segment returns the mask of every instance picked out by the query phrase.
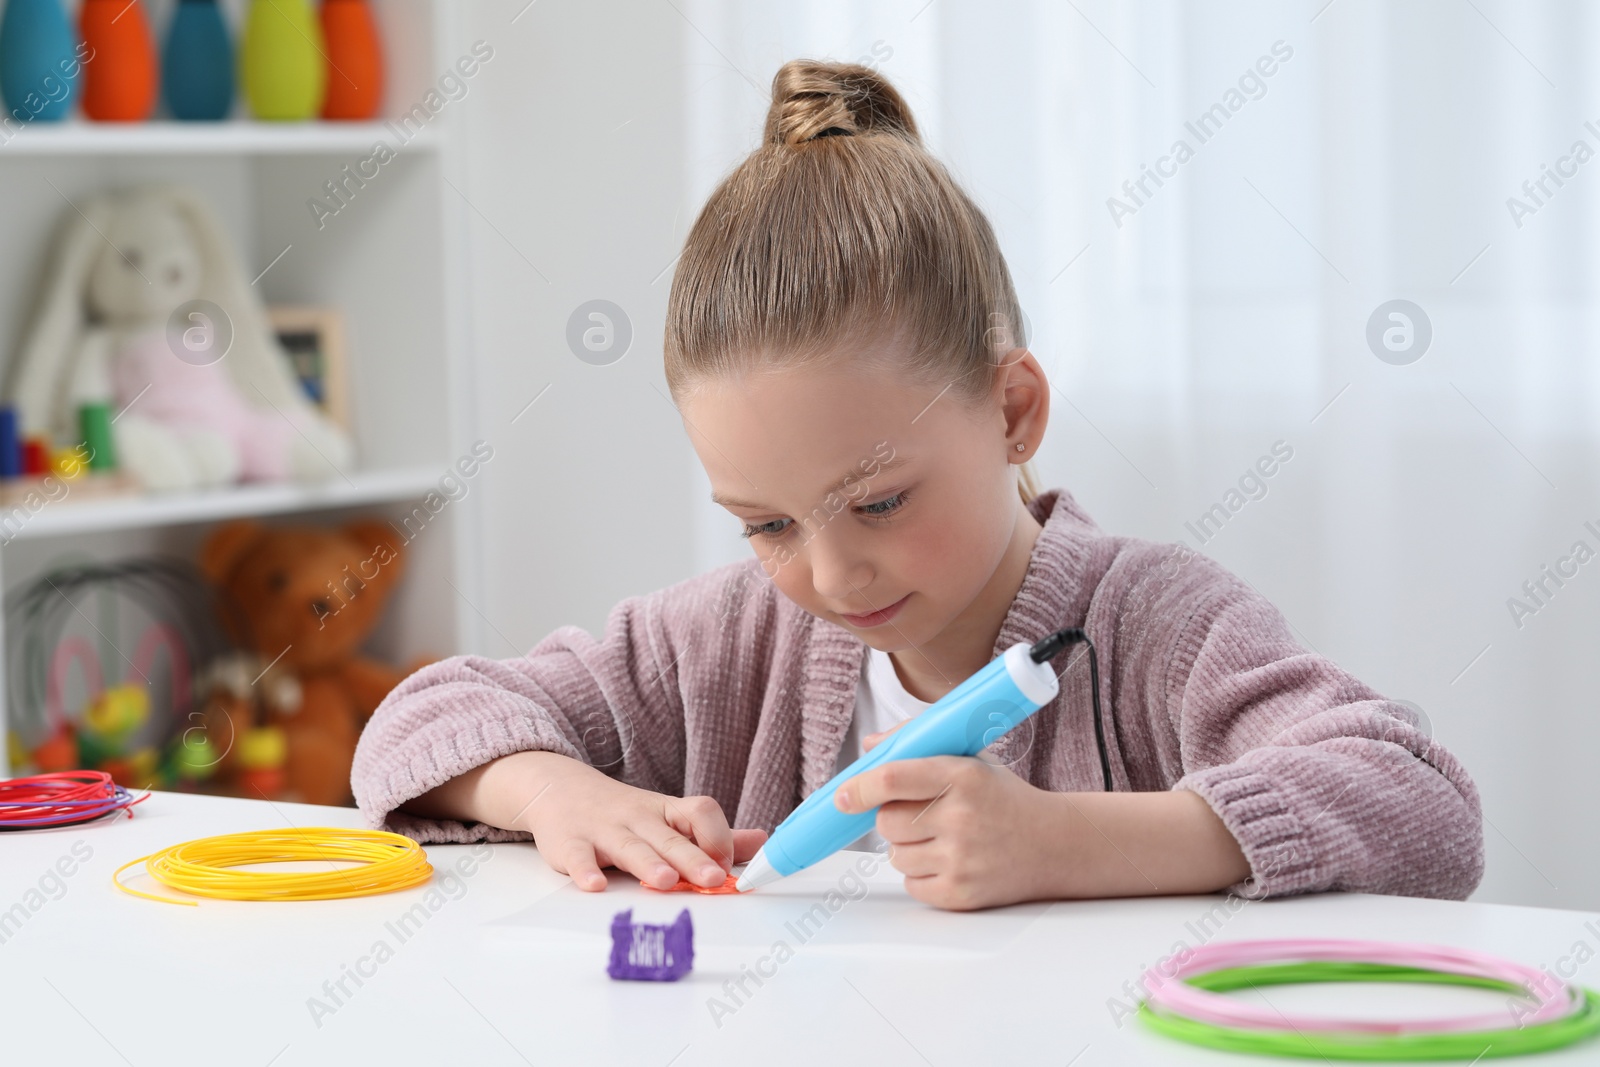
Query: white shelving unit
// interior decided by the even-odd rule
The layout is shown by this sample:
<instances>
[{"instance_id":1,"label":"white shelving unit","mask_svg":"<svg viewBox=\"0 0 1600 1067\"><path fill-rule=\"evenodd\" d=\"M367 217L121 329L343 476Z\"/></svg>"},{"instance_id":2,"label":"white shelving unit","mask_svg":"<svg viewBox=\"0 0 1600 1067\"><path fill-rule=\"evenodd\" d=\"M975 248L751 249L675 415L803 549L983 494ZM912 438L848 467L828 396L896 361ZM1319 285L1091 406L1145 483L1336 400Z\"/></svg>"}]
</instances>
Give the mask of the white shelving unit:
<instances>
[{"instance_id":1,"label":"white shelving unit","mask_svg":"<svg viewBox=\"0 0 1600 1067\"><path fill-rule=\"evenodd\" d=\"M18 528L11 540L24 542L96 533L214 522L233 518L271 516L389 503L420 498L436 488L441 472L428 466L409 469L351 472L349 481L335 480L314 486L291 483L246 485L224 490L99 498L57 507L46 507Z\"/></svg>"},{"instance_id":2,"label":"white shelving unit","mask_svg":"<svg viewBox=\"0 0 1600 1067\"><path fill-rule=\"evenodd\" d=\"M366 153L376 141L405 141L412 150L436 148L438 140L429 126L412 131L398 130L384 122L272 123L243 119L214 123L199 123L164 120L125 124L105 124L76 119L50 124L22 127L0 150L6 155L67 156L93 156L109 154L152 155L245 155L341 153Z\"/></svg>"},{"instance_id":3,"label":"white shelving unit","mask_svg":"<svg viewBox=\"0 0 1600 1067\"><path fill-rule=\"evenodd\" d=\"M331 525L357 515L384 515L399 525L467 452L475 439L466 311L466 208L453 188L465 166L448 108L420 128L401 130L384 117L366 123L264 123L240 119L217 123L98 124L80 120L25 127L0 146L0 192L12 208L0 217L0 361L11 361L25 329L40 267L66 202L109 188L153 182L183 182L201 191L221 216L268 304L328 305L343 313L356 463L323 485L252 485L209 492L61 500L33 514L0 543L0 586L8 594L58 565L160 554L191 558L215 523L242 517ZM472 493L441 510L407 546L407 572L369 651L398 664L420 654L446 655L471 646L477 632L475 556L467 537L478 502ZM471 42L454 41L451 0L372 0L386 49L387 85L382 117L408 113ZM318 220L308 205L343 168L368 158L379 141L395 153L335 215ZM159 40L172 4L157 1L149 10ZM242 4L223 3L232 32L241 25ZM0 724L12 687L0 672ZM9 772L6 746L0 744L0 777Z\"/></svg>"}]
</instances>

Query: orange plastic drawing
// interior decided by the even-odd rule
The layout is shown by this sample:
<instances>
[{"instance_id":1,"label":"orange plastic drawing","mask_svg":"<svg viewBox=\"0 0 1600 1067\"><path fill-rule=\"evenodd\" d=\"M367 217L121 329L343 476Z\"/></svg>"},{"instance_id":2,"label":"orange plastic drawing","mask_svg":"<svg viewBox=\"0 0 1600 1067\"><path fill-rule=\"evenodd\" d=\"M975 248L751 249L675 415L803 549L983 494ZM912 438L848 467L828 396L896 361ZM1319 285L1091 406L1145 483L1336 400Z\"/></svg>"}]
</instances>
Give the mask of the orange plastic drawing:
<instances>
[{"instance_id":1,"label":"orange plastic drawing","mask_svg":"<svg viewBox=\"0 0 1600 1067\"><path fill-rule=\"evenodd\" d=\"M643 883L646 888L659 892L672 892L693 891L703 894L711 895L734 894L740 893L737 887L738 875L729 874L721 885L710 887L704 887L681 878L675 885L666 889L658 889Z\"/></svg>"}]
</instances>

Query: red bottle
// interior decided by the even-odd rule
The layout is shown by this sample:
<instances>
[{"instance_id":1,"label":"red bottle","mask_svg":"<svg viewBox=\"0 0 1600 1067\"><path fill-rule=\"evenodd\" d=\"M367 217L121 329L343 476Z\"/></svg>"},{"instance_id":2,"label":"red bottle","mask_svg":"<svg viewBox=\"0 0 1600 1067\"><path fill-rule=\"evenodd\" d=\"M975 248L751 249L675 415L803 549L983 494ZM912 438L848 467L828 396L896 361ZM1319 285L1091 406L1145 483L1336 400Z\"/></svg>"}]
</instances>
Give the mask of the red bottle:
<instances>
[{"instance_id":1,"label":"red bottle","mask_svg":"<svg viewBox=\"0 0 1600 1067\"><path fill-rule=\"evenodd\" d=\"M376 116L382 100L384 77L383 55L374 20L367 0L324 0L319 13L328 62L322 118L337 120L365 120Z\"/></svg>"},{"instance_id":2,"label":"red bottle","mask_svg":"<svg viewBox=\"0 0 1600 1067\"><path fill-rule=\"evenodd\" d=\"M157 94L158 84L156 52L143 4L137 0L83 0L80 12L80 33L92 59L83 64L83 111L88 118L100 121L143 121L150 117Z\"/></svg>"},{"instance_id":3,"label":"red bottle","mask_svg":"<svg viewBox=\"0 0 1600 1067\"><path fill-rule=\"evenodd\" d=\"M49 456L48 441L38 437L29 437L23 443L23 475L28 476L41 476L49 473Z\"/></svg>"}]
</instances>

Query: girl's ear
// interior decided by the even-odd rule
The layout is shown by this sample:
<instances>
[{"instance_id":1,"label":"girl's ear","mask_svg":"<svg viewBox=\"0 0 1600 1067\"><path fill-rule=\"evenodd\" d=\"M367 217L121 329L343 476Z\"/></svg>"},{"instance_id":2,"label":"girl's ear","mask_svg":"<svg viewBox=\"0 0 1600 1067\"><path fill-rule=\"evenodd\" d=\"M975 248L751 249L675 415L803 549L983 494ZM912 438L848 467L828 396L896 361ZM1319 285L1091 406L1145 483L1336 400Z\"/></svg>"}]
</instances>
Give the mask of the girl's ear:
<instances>
[{"instance_id":1,"label":"girl's ear","mask_svg":"<svg viewBox=\"0 0 1600 1067\"><path fill-rule=\"evenodd\" d=\"M1021 463L1033 456L1041 441L1048 422L1050 406L1049 383L1042 368L1033 354L1025 348L1014 348L1007 353L997 375L996 389L1000 391L1001 408L1004 419L1006 448L1013 462Z\"/></svg>"},{"instance_id":2,"label":"girl's ear","mask_svg":"<svg viewBox=\"0 0 1600 1067\"><path fill-rule=\"evenodd\" d=\"M103 192L79 201L63 212L53 242L50 262L43 272L25 337L10 368L5 397L19 409L24 434L70 435L77 428L62 424L68 413L59 400L67 392L64 378L72 372L69 364L86 325L84 297L88 275L107 245L104 233L110 228L113 194Z\"/></svg>"}]
</instances>

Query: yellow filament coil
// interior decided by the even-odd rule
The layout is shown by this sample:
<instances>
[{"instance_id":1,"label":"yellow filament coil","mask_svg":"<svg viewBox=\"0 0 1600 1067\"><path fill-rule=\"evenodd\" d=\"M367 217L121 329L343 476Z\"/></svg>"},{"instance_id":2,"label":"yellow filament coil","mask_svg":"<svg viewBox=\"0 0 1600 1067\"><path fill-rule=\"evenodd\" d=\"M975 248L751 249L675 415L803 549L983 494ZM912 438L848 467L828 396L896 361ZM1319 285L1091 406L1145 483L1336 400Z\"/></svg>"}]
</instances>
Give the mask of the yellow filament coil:
<instances>
[{"instance_id":1,"label":"yellow filament coil","mask_svg":"<svg viewBox=\"0 0 1600 1067\"><path fill-rule=\"evenodd\" d=\"M155 895L132 889L120 882L122 871L144 862L149 875L170 888L197 896L230 900L267 901L299 901L334 899L381 894L427 883L433 871L420 844L404 836L384 831L323 827L245 832L204 838L173 846L123 865L112 876L119 889L132 895L161 902L196 906L195 901ZM273 872L232 870L242 865L301 861L327 861L359 864L322 871Z\"/></svg>"}]
</instances>

